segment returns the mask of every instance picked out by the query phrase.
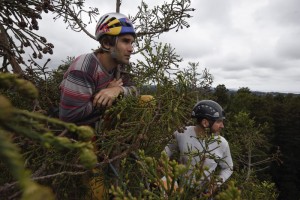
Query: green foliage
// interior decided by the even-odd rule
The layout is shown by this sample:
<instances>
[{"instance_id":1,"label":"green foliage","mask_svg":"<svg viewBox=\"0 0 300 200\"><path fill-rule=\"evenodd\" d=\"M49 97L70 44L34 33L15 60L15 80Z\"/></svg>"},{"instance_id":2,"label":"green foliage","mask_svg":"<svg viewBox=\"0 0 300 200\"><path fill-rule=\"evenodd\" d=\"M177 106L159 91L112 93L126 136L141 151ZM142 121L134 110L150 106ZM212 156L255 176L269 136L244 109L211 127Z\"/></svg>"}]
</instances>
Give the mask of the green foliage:
<instances>
[{"instance_id":1,"label":"green foliage","mask_svg":"<svg viewBox=\"0 0 300 200\"><path fill-rule=\"evenodd\" d=\"M30 98L36 98L38 95L38 91L32 83L23 79L18 79L16 75L8 73L1 73L0 80L0 85L4 88L10 88L15 87L21 95L27 96Z\"/></svg>"},{"instance_id":2,"label":"green foliage","mask_svg":"<svg viewBox=\"0 0 300 200\"><path fill-rule=\"evenodd\" d=\"M216 87L213 96L214 94L214 100L219 103L219 104L223 106L224 110L228 111L227 110L227 106L229 103L230 97L228 92L230 91L225 87L225 85L221 84L223 85L219 85Z\"/></svg>"},{"instance_id":3,"label":"green foliage","mask_svg":"<svg viewBox=\"0 0 300 200\"><path fill-rule=\"evenodd\" d=\"M275 183L268 181L264 180L264 181L257 180L259 179L255 177L252 177L251 180L245 182L245 181L239 179L237 182L238 185L240 190L241 190L241 199L253 200L262 199L274 200L278 199L279 193Z\"/></svg>"},{"instance_id":4,"label":"green foliage","mask_svg":"<svg viewBox=\"0 0 300 200\"><path fill-rule=\"evenodd\" d=\"M47 149L52 147L61 150L76 150L79 154L79 159L82 163L84 167L90 168L94 167L97 161L92 144L89 142L94 135L93 130L89 127L78 127L73 124L65 123L57 119L47 117L38 113L34 113L18 109L12 106L8 99L1 95L0 98L1 102L1 106L5 106L1 109L0 126L0 154L1 162L5 163L13 176L18 182L19 187L22 189L23 199L55 199L50 189L39 185L32 181L30 175L30 171L24 168L23 156L19 153L24 149L20 149L17 145L12 142L27 139L40 144ZM31 95L27 98L37 98L37 91L33 84L23 79L18 79L16 75L2 73L0 76L0 86L4 88L10 88L13 86L20 94ZM77 135L79 139L84 140L81 142L73 141L66 137L58 137L46 126L51 124L58 125L64 128L71 133ZM0 189L1 193L3 193L10 188L5 186Z\"/></svg>"},{"instance_id":5,"label":"green foliage","mask_svg":"<svg viewBox=\"0 0 300 200\"><path fill-rule=\"evenodd\" d=\"M295 167L300 165L300 159L296 156L300 153L299 149L300 139L299 135L300 125L299 121L300 119L300 95L283 95L279 94L273 97L269 102L272 106L272 110L271 115L274 122L274 136L272 139L273 144L279 146L282 154L282 160L283 164L279 165L275 163L272 166L271 171L275 181L281 192L279 198L283 200L288 199L294 199L299 198L300 194L299 181L299 167Z\"/></svg>"},{"instance_id":6,"label":"green foliage","mask_svg":"<svg viewBox=\"0 0 300 200\"><path fill-rule=\"evenodd\" d=\"M272 156L266 153L270 150L270 143L267 139L267 135L263 132L268 129L268 124L261 125L256 123L255 120L250 118L248 113L241 112L233 116L233 117L227 125L226 131L231 144L232 154L234 158L236 165L237 169L246 169L247 173L246 180L248 180L254 171L259 171L269 165L273 161L279 160L279 152L275 152Z\"/></svg>"},{"instance_id":7,"label":"green foliage","mask_svg":"<svg viewBox=\"0 0 300 200\"><path fill-rule=\"evenodd\" d=\"M169 140L173 132L190 123L189 119L191 109L197 100L212 97L224 107L228 115L225 135L229 140L234 162L234 173L232 179L237 187L230 181L215 199L276 199L278 195L277 187L271 181L269 171L256 171L269 167L271 161L278 159L279 152L274 153L277 149L276 145L280 146L284 168L274 162L271 166L272 175L281 192L279 198L286 200L299 197L299 169L295 168L300 160L296 159L299 152L299 98L292 95L275 95L257 96L247 88L242 88L235 94L230 95L224 85L218 86L212 96L210 89L212 78L206 69L200 75L198 63L190 63L186 70L179 70L181 59L170 45L154 42L154 38L167 31L190 27L186 20L193 10L189 0L175 0L149 10L148 4L142 3L136 16L131 16L138 32L136 53L140 53L144 57L131 66L130 71L135 75L135 81L141 89L141 94L151 94L155 99L147 103L141 103L139 98L120 99L111 109L106 110L99 124L96 143L89 142L94 133L88 127L79 127L43 115L58 105L59 97L58 87L64 72L74 58L69 58L56 70L47 73L46 65L40 66L32 60L24 71L16 63L23 63L22 55L29 46L33 50L31 54L33 58L41 58L43 54L52 54L53 45L30 30L30 26L36 30L40 13L51 11L58 18L63 17L68 26L75 30L84 30L92 39L94 35L86 32L83 21L78 18L83 12L83 1L48 1L1 1L1 47L3 60L1 71L8 71L10 64L14 73L23 74L26 80L18 78L10 74L0 74L1 93L0 98L0 172L0 197L20 198L20 190L24 199L51 199L54 193L56 199L85 199L90 192L90 180L107 185L117 198L138 199L146 196L153 199L162 198L166 195L175 199L179 196L186 198L193 196L193 191L186 189L184 193L175 189L175 176L179 176L185 167L160 155L161 151ZM164 188L160 178L171 172L169 176L174 178L167 182L168 188ZM94 9L87 13L92 18L99 11ZM16 36L20 44L11 40ZM143 150L144 154L137 155L138 150ZM79 10L68 9L73 6ZM116 184L120 187L110 187Z\"/></svg>"},{"instance_id":8,"label":"green foliage","mask_svg":"<svg viewBox=\"0 0 300 200\"><path fill-rule=\"evenodd\" d=\"M247 88L241 88L237 93L225 91L223 87L223 95L216 90L214 95L221 100L222 96L231 94L228 102L223 104L227 115L226 132L226 138L230 139L230 144L235 162L235 171L243 177L242 184L247 176L247 170L243 170L242 163L248 162L239 158L246 155L245 144L241 144L241 139L246 132L241 128L237 131L238 123L229 129L228 128L232 125L234 121L243 121L232 117L241 111L247 113L249 117L255 121L253 128L260 130L265 142L261 143L253 142L254 152L252 162L259 161L269 161L255 166L251 173L257 175L259 181L252 181L261 186L261 181L269 181L273 180L280 191L279 199L294 199L299 197L299 180L298 171L295 167L300 160L295 158L295 154L298 154L299 139L298 135L299 125L299 95L270 93L260 93L252 92ZM278 162L268 162L275 159ZM268 125L263 129L264 124ZM237 134L230 134L235 132ZM261 172L259 169L263 169Z\"/></svg>"},{"instance_id":9,"label":"green foliage","mask_svg":"<svg viewBox=\"0 0 300 200\"><path fill-rule=\"evenodd\" d=\"M0 149L1 151L0 156L1 160L3 159L4 161L11 170L11 172L15 178L19 181L18 185L19 184L23 191L23 195L21 199L28 200L32 198L39 199L54 199L54 197L50 189L42 186L38 185L32 181L31 182L29 171L28 171L23 168L22 157L18 152L20 152L19 151L18 147L13 144L8 137L6 132L4 130L0 129Z\"/></svg>"},{"instance_id":10,"label":"green foliage","mask_svg":"<svg viewBox=\"0 0 300 200\"><path fill-rule=\"evenodd\" d=\"M224 191L223 191L216 196L216 199L219 200L239 200L243 199L241 197L241 191L235 186L233 181L230 181L228 185L228 189Z\"/></svg>"},{"instance_id":11,"label":"green foliage","mask_svg":"<svg viewBox=\"0 0 300 200\"><path fill-rule=\"evenodd\" d=\"M138 150L143 149L147 155L158 156L170 139L175 129L182 129L184 125L190 123L190 110L195 101L193 96L193 92L190 92L186 86L185 79L182 77L173 82L166 78L162 73L157 79L161 78L156 86L156 88L153 92L154 99L149 102L141 102L139 98L134 97L121 99L112 107L106 111L99 123L97 138L96 144L98 148L98 155L104 163L115 163L118 159L127 158L127 164L121 167L117 164L114 165L119 177L128 177L130 182L126 184L129 189L135 188L137 183L130 180L137 177L136 168L131 165L132 157ZM116 177L111 175L110 180Z\"/></svg>"},{"instance_id":12,"label":"green foliage","mask_svg":"<svg viewBox=\"0 0 300 200\"><path fill-rule=\"evenodd\" d=\"M210 195L205 194L206 189L216 181L212 178L206 185L199 185L201 179L203 181L204 172L203 163L199 163L196 167L192 167L191 163L184 165L178 163L174 160L170 160L166 153L162 152L161 156L157 159L153 157L146 156L143 150L138 153L138 160L136 161L138 165L136 169L141 175L138 181L139 185L138 184L133 192L125 188L119 187L111 187L111 191L114 195L116 199L188 199L200 199L204 200L210 198ZM231 182L227 189L223 189L217 196L217 199L231 200L233 199L240 200L240 191ZM187 175L188 169L193 169L189 175Z\"/></svg>"}]
</instances>

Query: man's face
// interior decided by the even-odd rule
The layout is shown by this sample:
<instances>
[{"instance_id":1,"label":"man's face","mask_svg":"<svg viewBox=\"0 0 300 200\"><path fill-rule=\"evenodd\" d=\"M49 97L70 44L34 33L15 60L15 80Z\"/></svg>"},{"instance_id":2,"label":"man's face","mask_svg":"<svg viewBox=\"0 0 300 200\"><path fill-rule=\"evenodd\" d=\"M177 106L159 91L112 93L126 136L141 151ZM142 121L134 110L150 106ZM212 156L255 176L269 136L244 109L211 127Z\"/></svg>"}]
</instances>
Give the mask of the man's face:
<instances>
[{"instance_id":1,"label":"man's face","mask_svg":"<svg viewBox=\"0 0 300 200\"><path fill-rule=\"evenodd\" d=\"M133 51L133 46L134 38L131 34L128 34L119 36L116 42L116 45L113 50L113 57L117 62L119 64L129 64L130 57Z\"/></svg>"},{"instance_id":2,"label":"man's face","mask_svg":"<svg viewBox=\"0 0 300 200\"><path fill-rule=\"evenodd\" d=\"M211 132L216 134L220 134L221 130L224 128L224 124L222 119L218 119L220 120L216 120L211 128Z\"/></svg>"}]
</instances>

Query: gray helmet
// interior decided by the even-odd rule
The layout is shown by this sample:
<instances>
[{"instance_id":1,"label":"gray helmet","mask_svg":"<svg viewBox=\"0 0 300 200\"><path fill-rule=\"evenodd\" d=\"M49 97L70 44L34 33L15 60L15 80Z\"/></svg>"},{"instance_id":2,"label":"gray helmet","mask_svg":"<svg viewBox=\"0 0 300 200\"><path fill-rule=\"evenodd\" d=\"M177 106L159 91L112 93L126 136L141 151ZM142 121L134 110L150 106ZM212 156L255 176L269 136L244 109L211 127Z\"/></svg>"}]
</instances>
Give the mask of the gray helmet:
<instances>
[{"instance_id":1,"label":"gray helmet","mask_svg":"<svg viewBox=\"0 0 300 200\"><path fill-rule=\"evenodd\" d=\"M203 118L210 120L215 121L219 119L225 119L225 113L223 109L219 104L214 101L210 100L202 100L198 102L197 103L194 107L192 113L192 118L198 118L196 119Z\"/></svg>"}]
</instances>

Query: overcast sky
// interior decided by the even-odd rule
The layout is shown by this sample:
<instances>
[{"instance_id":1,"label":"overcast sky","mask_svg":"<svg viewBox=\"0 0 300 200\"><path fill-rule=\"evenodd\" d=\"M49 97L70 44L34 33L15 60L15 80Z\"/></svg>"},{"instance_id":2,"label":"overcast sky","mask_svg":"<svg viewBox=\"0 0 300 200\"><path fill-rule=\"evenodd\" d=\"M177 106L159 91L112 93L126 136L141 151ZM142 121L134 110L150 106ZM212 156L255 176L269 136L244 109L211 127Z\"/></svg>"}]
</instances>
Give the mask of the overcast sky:
<instances>
[{"instance_id":1,"label":"overcast sky","mask_svg":"<svg viewBox=\"0 0 300 200\"><path fill-rule=\"evenodd\" d=\"M213 87L223 83L228 89L238 89L242 87L248 87L251 91L284 92L300 93L300 0L191 0L192 7L196 9L192 14L193 18L188 20L191 27L177 32L169 32L159 39L163 42L169 43L184 60L183 66L187 66L188 62L199 62L199 73L206 67L214 78ZM51 15L43 15L43 19L40 23L40 31L55 47L49 65L56 67L69 56L77 56L97 48L98 44L84 33L77 33L67 29L61 19L53 22ZM87 0L89 6L98 7L100 14L115 11L115 0ZM121 13L134 15L141 0L122 0ZM96 21L87 27L90 32L94 33ZM153 0L144 0L148 5L153 6ZM155 4L162 2L157 0Z\"/></svg>"}]
</instances>

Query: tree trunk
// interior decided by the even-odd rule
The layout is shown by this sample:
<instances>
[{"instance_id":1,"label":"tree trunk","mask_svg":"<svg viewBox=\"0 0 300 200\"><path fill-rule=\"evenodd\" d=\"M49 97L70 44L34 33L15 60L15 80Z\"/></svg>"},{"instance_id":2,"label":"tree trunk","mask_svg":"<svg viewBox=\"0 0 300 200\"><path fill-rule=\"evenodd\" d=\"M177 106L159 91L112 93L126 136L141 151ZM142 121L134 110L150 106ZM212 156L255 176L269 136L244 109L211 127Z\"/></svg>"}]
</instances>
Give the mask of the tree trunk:
<instances>
[{"instance_id":1,"label":"tree trunk","mask_svg":"<svg viewBox=\"0 0 300 200\"><path fill-rule=\"evenodd\" d=\"M248 162L247 166L248 170L247 168L247 174L246 181L248 181L250 177L251 173L251 155L252 157L251 147L248 147Z\"/></svg>"},{"instance_id":2,"label":"tree trunk","mask_svg":"<svg viewBox=\"0 0 300 200\"><path fill-rule=\"evenodd\" d=\"M8 60L12 67L13 73L18 74L23 74L23 70L22 69L16 60L15 56L12 54L11 49L9 43L8 37L5 29L4 28L2 24L0 24L0 50L3 51L3 56Z\"/></svg>"},{"instance_id":3,"label":"tree trunk","mask_svg":"<svg viewBox=\"0 0 300 200\"><path fill-rule=\"evenodd\" d=\"M120 12L121 0L116 0L116 12L119 13Z\"/></svg>"}]
</instances>

